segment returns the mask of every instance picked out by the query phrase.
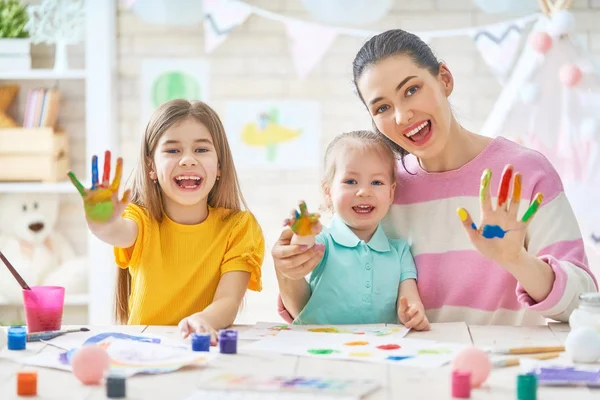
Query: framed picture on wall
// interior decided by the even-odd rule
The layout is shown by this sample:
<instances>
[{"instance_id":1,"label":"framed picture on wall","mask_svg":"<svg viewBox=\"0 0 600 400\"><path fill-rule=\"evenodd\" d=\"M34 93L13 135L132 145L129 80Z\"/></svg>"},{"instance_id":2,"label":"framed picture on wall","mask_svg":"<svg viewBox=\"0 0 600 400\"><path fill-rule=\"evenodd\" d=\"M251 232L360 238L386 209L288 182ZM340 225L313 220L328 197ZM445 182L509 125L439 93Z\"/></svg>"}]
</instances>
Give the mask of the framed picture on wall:
<instances>
[{"instance_id":1,"label":"framed picture on wall","mask_svg":"<svg viewBox=\"0 0 600 400\"><path fill-rule=\"evenodd\" d=\"M235 162L237 168L284 170L295 169L318 168L320 164L321 153L320 142L320 106L318 102L308 101L282 100L244 100L227 102L225 121L225 126Z\"/></svg>"},{"instance_id":2,"label":"framed picture on wall","mask_svg":"<svg viewBox=\"0 0 600 400\"><path fill-rule=\"evenodd\" d=\"M141 114L142 132L155 109L167 101L177 98L183 98L189 100L200 100L208 103L210 86L209 63L205 59L185 58L148 58L143 61L141 80Z\"/></svg>"}]
</instances>

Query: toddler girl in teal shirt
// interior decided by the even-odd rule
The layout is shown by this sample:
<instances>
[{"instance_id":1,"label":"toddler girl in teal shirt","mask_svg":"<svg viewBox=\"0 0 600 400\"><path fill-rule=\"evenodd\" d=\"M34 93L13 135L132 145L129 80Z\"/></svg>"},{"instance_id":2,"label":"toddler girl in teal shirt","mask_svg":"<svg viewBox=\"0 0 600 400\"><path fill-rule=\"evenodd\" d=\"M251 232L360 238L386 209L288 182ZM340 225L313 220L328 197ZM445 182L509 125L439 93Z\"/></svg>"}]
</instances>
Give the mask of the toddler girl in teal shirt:
<instances>
[{"instance_id":1,"label":"toddler girl in teal shirt","mask_svg":"<svg viewBox=\"0 0 600 400\"><path fill-rule=\"evenodd\" d=\"M333 209L334 213L330 226L323 229L315 238L316 246L325 246L322 260L310 274L308 281L304 278L294 280L287 277L277 277L288 289L281 292L282 300L286 308L294 318L294 324L347 324L402 323L407 327L419 330L429 330L429 324L416 286L417 272L408 244L405 240L389 240L380 224L393 201L396 184L396 159L392 149L377 134L367 131L354 131L337 136L327 148L325 156L325 176L322 184L328 208ZM297 222L296 214L285 223L293 225Z\"/></svg>"}]
</instances>

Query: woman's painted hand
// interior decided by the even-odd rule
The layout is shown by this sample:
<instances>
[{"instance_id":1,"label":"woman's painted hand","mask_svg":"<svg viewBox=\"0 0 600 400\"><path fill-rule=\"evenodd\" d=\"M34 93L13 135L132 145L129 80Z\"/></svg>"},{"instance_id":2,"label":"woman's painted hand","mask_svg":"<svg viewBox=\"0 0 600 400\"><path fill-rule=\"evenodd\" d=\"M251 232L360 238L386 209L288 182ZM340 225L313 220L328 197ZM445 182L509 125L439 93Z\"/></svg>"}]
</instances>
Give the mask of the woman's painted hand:
<instances>
[{"instance_id":1,"label":"woman's painted hand","mask_svg":"<svg viewBox=\"0 0 600 400\"><path fill-rule=\"evenodd\" d=\"M494 261L505 268L518 264L520 258L527 254L524 245L527 227L538 210L543 200L543 193L537 193L523 217L518 218L519 205L521 200L521 194L522 176L518 173L514 173L513 165L507 165L503 171L498 191L498 200L495 209L492 201L490 183L492 174L490 169L486 169L482 174L480 187L481 221L479 228L475 224L468 211L463 208L457 210L460 219L473 245L483 256ZM509 192L512 187L512 193L509 199Z\"/></svg>"}]
</instances>

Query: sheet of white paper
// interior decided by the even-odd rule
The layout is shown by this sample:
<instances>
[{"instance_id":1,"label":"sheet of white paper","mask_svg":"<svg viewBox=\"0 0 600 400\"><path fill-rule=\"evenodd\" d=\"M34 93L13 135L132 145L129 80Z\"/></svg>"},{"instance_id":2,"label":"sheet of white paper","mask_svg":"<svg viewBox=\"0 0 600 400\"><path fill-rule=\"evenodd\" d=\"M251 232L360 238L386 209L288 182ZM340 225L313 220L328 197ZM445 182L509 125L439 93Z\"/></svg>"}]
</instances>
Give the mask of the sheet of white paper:
<instances>
[{"instance_id":1,"label":"sheet of white paper","mask_svg":"<svg viewBox=\"0 0 600 400\"><path fill-rule=\"evenodd\" d=\"M104 330L92 329L94 331L69 333L44 342L52 346L68 350L73 348L80 347L85 344L97 343L108 337L118 338L143 342L149 342L165 344L173 346L184 346L183 342L167 338L159 335L145 334L133 331L131 332L116 332L109 330Z\"/></svg>"},{"instance_id":2,"label":"sheet of white paper","mask_svg":"<svg viewBox=\"0 0 600 400\"><path fill-rule=\"evenodd\" d=\"M369 394L378 390L381 386L377 381L366 379L350 379L310 376L296 376L275 375L264 373L243 374L216 370L204 372L197 385L203 389L195 392L184 400L225 399L248 400L252 399L261 400L271 399L284 400L358 400Z\"/></svg>"},{"instance_id":3,"label":"sheet of white paper","mask_svg":"<svg viewBox=\"0 0 600 400\"><path fill-rule=\"evenodd\" d=\"M467 346L451 343L445 343L427 340L404 338L391 335L385 336L347 334L343 333L333 335L326 333L286 331L281 331L275 336L268 336L261 339L244 347L245 351L265 351L309 357L315 357L329 359L340 359L358 361L387 363L428 368L436 368L449 363L458 351Z\"/></svg>"},{"instance_id":4,"label":"sheet of white paper","mask_svg":"<svg viewBox=\"0 0 600 400\"><path fill-rule=\"evenodd\" d=\"M402 325L380 324L350 325L297 325L281 323L267 322L257 322L253 327L245 331L239 331L239 339L248 340L256 340L271 336L275 336L282 331L334 333L338 334L342 333L369 336L385 336L404 337L410 330Z\"/></svg>"},{"instance_id":5,"label":"sheet of white paper","mask_svg":"<svg viewBox=\"0 0 600 400\"><path fill-rule=\"evenodd\" d=\"M154 374L171 372L188 365L202 365L217 357L219 353L195 352L181 346L176 347L164 344L117 338L109 336L96 344L106 349L111 359L110 372L127 376L131 376L139 373ZM76 347L64 352L43 352L22 360L23 364L71 371L71 360L78 348Z\"/></svg>"}]
</instances>

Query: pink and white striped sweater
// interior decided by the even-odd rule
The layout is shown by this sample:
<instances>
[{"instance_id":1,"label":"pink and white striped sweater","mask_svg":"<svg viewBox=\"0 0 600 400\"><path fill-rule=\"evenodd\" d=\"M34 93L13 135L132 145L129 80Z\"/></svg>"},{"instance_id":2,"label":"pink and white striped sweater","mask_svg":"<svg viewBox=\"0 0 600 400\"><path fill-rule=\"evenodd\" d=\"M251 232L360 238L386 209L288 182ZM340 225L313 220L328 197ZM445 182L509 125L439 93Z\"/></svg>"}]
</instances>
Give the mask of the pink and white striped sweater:
<instances>
[{"instance_id":1,"label":"pink and white striped sweater","mask_svg":"<svg viewBox=\"0 0 600 400\"><path fill-rule=\"evenodd\" d=\"M409 173L400 164L398 185L394 202L382 225L390 238L402 237L410 242L418 273L418 288L430 322L464 321L470 324L527 325L544 323L546 317L565 322L577 306L579 294L597 290L598 286L595 278L589 270L579 227L563 189L562 183L556 171L543 155L499 136L493 140L476 158L457 170L438 173L429 173L422 170L414 156L409 155L404 162ZM491 185L494 197L504 166L509 163L523 175L520 217L538 191L544 193L544 201L528 228L525 245L528 251L548 263L555 273L554 286L546 299L537 303L526 293L513 276L493 262L485 258L474 248L456 214L457 207L466 207L477 223L480 208L479 197L480 177L485 168L492 168ZM279 299L279 314L288 321L292 320Z\"/></svg>"}]
</instances>

